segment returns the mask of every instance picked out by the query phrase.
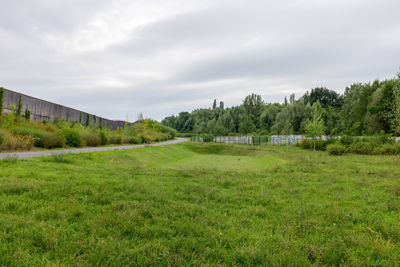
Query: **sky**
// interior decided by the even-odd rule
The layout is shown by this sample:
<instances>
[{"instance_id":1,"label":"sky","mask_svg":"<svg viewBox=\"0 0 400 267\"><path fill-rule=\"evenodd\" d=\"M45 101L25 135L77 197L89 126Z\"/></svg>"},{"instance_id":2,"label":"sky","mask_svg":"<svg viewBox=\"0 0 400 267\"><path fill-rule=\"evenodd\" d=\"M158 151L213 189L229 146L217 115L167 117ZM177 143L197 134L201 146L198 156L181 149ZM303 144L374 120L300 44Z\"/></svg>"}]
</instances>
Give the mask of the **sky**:
<instances>
[{"instance_id":1,"label":"sky","mask_svg":"<svg viewBox=\"0 0 400 267\"><path fill-rule=\"evenodd\" d=\"M135 120L139 113L157 120L184 111L210 107L214 99L225 101L225 106L239 105L246 96L252 93L260 94L266 102L282 102L285 96L295 93L297 98L312 88L323 87L343 93L346 87L355 82L366 82L394 77L400 68L400 0L394 0L157 0L12 0L0 0L0 86L111 119Z\"/></svg>"}]
</instances>

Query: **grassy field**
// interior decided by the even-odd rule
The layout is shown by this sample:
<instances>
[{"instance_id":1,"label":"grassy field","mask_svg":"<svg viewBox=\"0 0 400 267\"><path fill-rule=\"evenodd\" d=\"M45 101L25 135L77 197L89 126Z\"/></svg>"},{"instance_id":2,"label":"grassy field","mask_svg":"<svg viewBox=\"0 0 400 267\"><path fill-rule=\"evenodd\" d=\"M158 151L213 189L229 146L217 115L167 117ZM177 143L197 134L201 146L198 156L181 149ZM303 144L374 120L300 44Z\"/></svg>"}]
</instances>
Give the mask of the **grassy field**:
<instances>
[{"instance_id":1,"label":"grassy field","mask_svg":"<svg viewBox=\"0 0 400 267\"><path fill-rule=\"evenodd\" d=\"M290 265L366 265L389 266L400 262L400 158L393 156L372 156L348 155L340 157L330 156L325 152L313 152L294 147L257 147L234 145L183 144L165 147L156 147L133 150L59 156L24 160L8 160L0 162L0 265L34 266L38 265L61 266L194 265L228 266L247 265L285 266Z\"/></svg>"}]
</instances>

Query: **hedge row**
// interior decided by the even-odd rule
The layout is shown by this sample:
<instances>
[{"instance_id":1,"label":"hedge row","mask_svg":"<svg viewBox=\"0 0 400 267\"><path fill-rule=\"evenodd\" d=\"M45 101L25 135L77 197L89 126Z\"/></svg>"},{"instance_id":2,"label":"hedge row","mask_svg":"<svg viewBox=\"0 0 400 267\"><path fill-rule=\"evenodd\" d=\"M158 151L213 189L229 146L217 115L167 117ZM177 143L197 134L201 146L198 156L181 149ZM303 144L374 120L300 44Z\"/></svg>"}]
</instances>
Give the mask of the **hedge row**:
<instances>
[{"instance_id":1,"label":"hedge row","mask_svg":"<svg viewBox=\"0 0 400 267\"><path fill-rule=\"evenodd\" d=\"M315 140L315 146L316 150L328 151L329 154L334 155L342 155L346 153L351 153L369 155L400 155L400 144L396 144L393 139L387 136L378 136L374 137L343 137L339 139L333 138L329 139L325 141L321 140ZM313 140L305 139L298 144L304 149L313 149Z\"/></svg>"}]
</instances>

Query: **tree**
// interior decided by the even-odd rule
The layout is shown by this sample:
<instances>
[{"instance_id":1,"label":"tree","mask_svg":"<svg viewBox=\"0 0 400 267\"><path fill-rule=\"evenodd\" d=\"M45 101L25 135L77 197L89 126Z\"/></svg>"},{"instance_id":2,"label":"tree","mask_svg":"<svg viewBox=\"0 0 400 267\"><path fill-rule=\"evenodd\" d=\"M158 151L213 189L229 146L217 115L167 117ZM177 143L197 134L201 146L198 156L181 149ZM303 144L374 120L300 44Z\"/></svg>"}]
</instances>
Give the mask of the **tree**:
<instances>
[{"instance_id":1,"label":"tree","mask_svg":"<svg viewBox=\"0 0 400 267\"><path fill-rule=\"evenodd\" d=\"M325 127L323 121L320 117L314 117L313 119L309 120L305 123L305 131L307 136L312 138L314 147L314 152L315 150L315 142L317 137L321 137L324 133L325 131Z\"/></svg>"},{"instance_id":2,"label":"tree","mask_svg":"<svg viewBox=\"0 0 400 267\"><path fill-rule=\"evenodd\" d=\"M244 134L246 134L254 132L257 130L256 127L251 119L245 114L246 115L243 115L240 121L239 126L239 133Z\"/></svg>"},{"instance_id":3,"label":"tree","mask_svg":"<svg viewBox=\"0 0 400 267\"><path fill-rule=\"evenodd\" d=\"M86 126L90 126L90 118L89 114L87 114L86 125Z\"/></svg>"},{"instance_id":4,"label":"tree","mask_svg":"<svg viewBox=\"0 0 400 267\"><path fill-rule=\"evenodd\" d=\"M378 133L382 130L387 133L394 132L396 127L396 122L397 120L395 112L396 108L396 90L397 80L393 79L381 82L380 87L372 94L372 98L367 108L366 123L368 132L374 134Z\"/></svg>"},{"instance_id":5,"label":"tree","mask_svg":"<svg viewBox=\"0 0 400 267\"><path fill-rule=\"evenodd\" d=\"M4 94L4 88L0 87L0 116L2 115L3 111Z\"/></svg>"},{"instance_id":6,"label":"tree","mask_svg":"<svg viewBox=\"0 0 400 267\"><path fill-rule=\"evenodd\" d=\"M251 94L244 99L243 104L246 111L246 113L248 117L252 122L256 128L256 129L260 129L261 121L261 115L263 108L263 104L264 106L262 99L260 95L252 94Z\"/></svg>"},{"instance_id":7,"label":"tree","mask_svg":"<svg viewBox=\"0 0 400 267\"><path fill-rule=\"evenodd\" d=\"M334 91L326 88L314 88L316 89L312 89L310 94L309 97L311 105L312 105L316 102L319 101L324 108L328 107L329 106L338 107L340 108L343 104L343 97Z\"/></svg>"},{"instance_id":8,"label":"tree","mask_svg":"<svg viewBox=\"0 0 400 267\"><path fill-rule=\"evenodd\" d=\"M22 106L22 97L20 94L19 98L19 102L16 115L18 116L16 117L20 117L21 116Z\"/></svg>"},{"instance_id":9,"label":"tree","mask_svg":"<svg viewBox=\"0 0 400 267\"><path fill-rule=\"evenodd\" d=\"M30 119L31 115L31 112L27 109L29 108L26 108L24 116L26 119Z\"/></svg>"},{"instance_id":10,"label":"tree","mask_svg":"<svg viewBox=\"0 0 400 267\"><path fill-rule=\"evenodd\" d=\"M393 110L394 116L392 128L396 130L395 131L396 134L400 134L400 71L397 76L397 79L396 84L394 88L394 101Z\"/></svg>"},{"instance_id":11,"label":"tree","mask_svg":"<svg viewBox=\"0 0 400 267\"><path fill-rule=\"evenodd\" d=\"M220 106L218 107L222 110L224 110L224 102L222 101L220 101Z\"/></svg>"},{"instance_id":12,"label":"tree","mask_svg":"<svg viewBox=\"0 0 400 267\"><path fill-rule=\"evenodd\" d=\"M212 109L215 110L217 107L217 101L215 98L214 100Z\"/></svg>"}]
</instances>

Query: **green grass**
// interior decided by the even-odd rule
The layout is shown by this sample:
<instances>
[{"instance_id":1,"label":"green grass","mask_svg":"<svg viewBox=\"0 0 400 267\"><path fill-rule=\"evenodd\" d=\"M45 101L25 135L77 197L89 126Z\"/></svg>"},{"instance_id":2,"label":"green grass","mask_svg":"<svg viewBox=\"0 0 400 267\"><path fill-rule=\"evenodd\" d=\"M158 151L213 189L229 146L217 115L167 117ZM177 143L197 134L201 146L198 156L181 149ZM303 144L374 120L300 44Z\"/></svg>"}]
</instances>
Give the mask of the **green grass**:
<instances>
[{"instance_id":1,"label":"green grass","mask_svg":"<svg viewBox=\"0 0 400 267\"><path fill-rule=\"evenodd\" d=\"M315 152L288 147L194 144L181 144L170 146L31 159L0 161L0 265L35 266L70 266L195 265L225 266L238 265L336 265L359 266L363 265L392 266L400 262L400 158L392 156L364 156L360 155L330 156L325 152Z\"/></svg>"}]
</instances>

